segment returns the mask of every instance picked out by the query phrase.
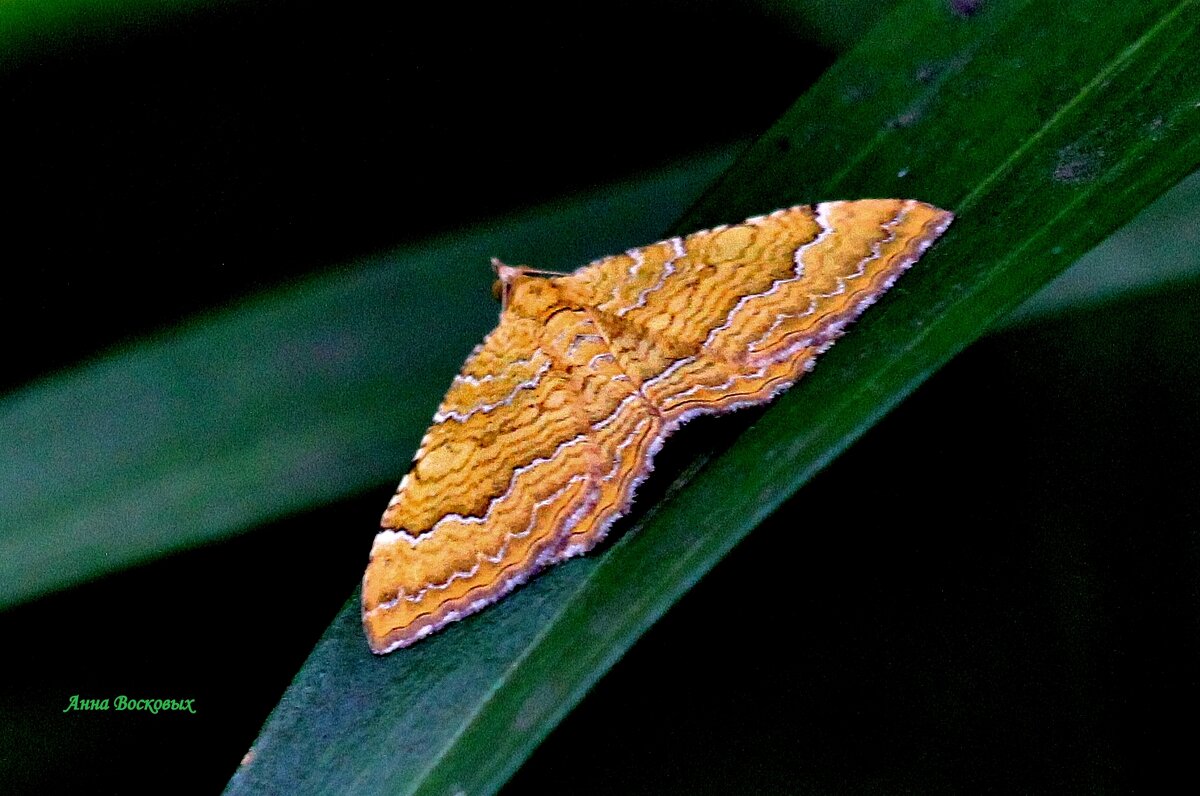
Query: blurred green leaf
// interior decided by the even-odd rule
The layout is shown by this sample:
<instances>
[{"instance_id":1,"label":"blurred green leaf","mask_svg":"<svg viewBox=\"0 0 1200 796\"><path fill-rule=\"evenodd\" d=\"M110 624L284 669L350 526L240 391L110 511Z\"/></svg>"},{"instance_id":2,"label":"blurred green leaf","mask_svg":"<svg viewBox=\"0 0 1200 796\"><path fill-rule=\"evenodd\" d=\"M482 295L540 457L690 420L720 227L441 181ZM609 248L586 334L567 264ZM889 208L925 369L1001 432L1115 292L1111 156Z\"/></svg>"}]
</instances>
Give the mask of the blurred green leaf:
<instances>
[{"instance_id":1,"label":"blurred green leaf","mask_svg":"<svg viewBox=\"0 0 1200 796\"><path fill-rule=\"evenodd\" d=\"M31 55L66 49L72 44L89 37L117 38L118 32L147 28L164 20L181 21L198 12L233 5L247 0L126 0L117 3L111 0L4 0L0 5L0 73L29 59Z\"/></svg>"},{"instance_id":2,"label":"blurred green leaf","mask_svg":"<svg viewBox=\"0 0 1200 796\"><path fill-rule=\"evenodd\" d=\"M493 792L637 637L747 532L929 374L1200 163L1200 9L1195 2L1153 2L1115 7L1097 1L1055 5L1030 2L946 3L911 0L887 17L771 130L675 228L692 229L797 202L868 196L914 196L956 211L960 216L944 240L825 359L803 386L786 394L732 445L706 462L703 454L667 497L605 553L557 567L496 606L408 650L380 659L366 654L353 596L319 644L263 728L251 759L230 781L229 792L394 792L439 794ZM713 112L737 106L735 97L712 97Z\"/></svg>"},{"instance_id":3,"label":"blurred green leaf","mask_svg":"<svg viewBox=\"0 0 1200 796\"><path fill-rule=\"evenodd\" d=\"M395 482L462 358L494 322L498 307L491 298L489 256L563 269L656 235L731 160L731 155L718 152L635 182L559 203L548 212L523 216L386 255L245 303L0 400L0 598L0 608L180 549L212 541L276 518Z\"/></svg>"}]
</instances>

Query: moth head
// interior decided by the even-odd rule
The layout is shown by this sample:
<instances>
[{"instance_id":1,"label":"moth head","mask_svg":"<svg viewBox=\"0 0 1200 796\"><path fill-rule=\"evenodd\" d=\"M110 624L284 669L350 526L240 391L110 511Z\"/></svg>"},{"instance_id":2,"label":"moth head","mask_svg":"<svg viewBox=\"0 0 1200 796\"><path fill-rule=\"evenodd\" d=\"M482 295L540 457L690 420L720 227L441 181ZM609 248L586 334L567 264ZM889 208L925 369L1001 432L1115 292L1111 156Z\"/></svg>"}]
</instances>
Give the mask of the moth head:
<instances>
[{"instance_id":1,"label":"moth head","mask_svg":"<svg viewBox=\"0 0 1200 796\"><path fill-rule=\"evenodd\" d=\"M516 279L527 270L524 266L510 266L504 263L494 256L490 262L498 278L493 282L492 289L493 298L502 303L502 308L507 307L508 299L511 288Z\"/></svg>"},{"instance_id":2,"label":"moth head","mask_svg":"<svg viewBox=\"0 0 1200 796\"><path fill-rule=\"evenodd\" d=\"M549 305L557 302L557 292L546 279L526 279L531 275L541 277L560 277L569 275L563 272L525 266L510 266L502 262L497 258L492 258L492 266L498 277L492 288L493 296L502 303L502 310L507 309L514 296L514 292L520 283L523 294L530 302L526 309L537 313L539 305Z\"/></svg>"}]
</instances>

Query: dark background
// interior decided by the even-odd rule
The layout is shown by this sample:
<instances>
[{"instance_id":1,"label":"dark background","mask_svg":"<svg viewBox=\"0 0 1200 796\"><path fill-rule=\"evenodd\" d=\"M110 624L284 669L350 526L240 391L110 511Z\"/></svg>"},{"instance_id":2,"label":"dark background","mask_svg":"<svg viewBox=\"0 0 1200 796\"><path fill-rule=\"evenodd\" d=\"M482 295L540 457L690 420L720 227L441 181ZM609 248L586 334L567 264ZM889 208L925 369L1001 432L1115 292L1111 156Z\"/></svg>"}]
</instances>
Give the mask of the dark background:
<instances>
[{"instance_id":1,"label":"dark background","mask_svg":"<svg viewBox=\"0 0 1200 796\"><path fill-rule=\"evenodd\" d=\"M1198 354L1194 323L1200 291L1193 287L1073 314L981 342L943 371L754 533L636 646L535 753L507 790L573 792L1131 790L1191 774L1200 650ZM411 9L274 1L207 6L195 12L73 26L25 42L0 72L0 141L3 145L0 332L9 343L0 389L8 391L183 318L370 253L641 171L761 132L834 57L830 38L765 4L718 2L609 3L598 9L534 4ZM365 548L325 531L348 516L373 522L391 487L0 613L6 689L0 700L0 778L6 791L126 792L155 782L181 793L218 791L361 572ZM72 694L180 695L206 705L197 716L60 712ZM245 610L279 592L278 571L302 581L290 626L265 629ZM739 638L713 638L710 628L741 625Z\"/></svg>"},{"instance_id":2,"label":"dark background","mask_svg":"<svg viewBox=\"0 0 1200 796\"><path fill-rule=\"evenodd\" d=\"M203 308L354 258L644 170L764 130L834 56L806 39L804 28L780 23L754 3L666 0L571 7L548 3L489 4L467 10L455 4L429 4L419 15L374 2L243 1L155 19L59 29L0 72L0 145L7 154L0 197L0 257L11 280L0 293L0 335L34 341L9 350L0 386L9 387ZM694 43L718 38L724 43L719 58Z\"/></svg>"}]
</instances>

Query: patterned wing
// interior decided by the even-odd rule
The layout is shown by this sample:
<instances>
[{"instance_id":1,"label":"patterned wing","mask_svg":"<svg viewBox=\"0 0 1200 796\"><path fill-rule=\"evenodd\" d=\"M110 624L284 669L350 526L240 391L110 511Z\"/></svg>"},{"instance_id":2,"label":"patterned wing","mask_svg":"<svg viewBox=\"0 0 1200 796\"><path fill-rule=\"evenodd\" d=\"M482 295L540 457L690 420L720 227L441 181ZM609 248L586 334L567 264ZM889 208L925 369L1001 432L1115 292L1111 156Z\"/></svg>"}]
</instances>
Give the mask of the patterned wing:
<instances>
[{"instance_id":1,"label":"patterned wing","mask_svg":"<svg viewBox=\"0 0 1200 796\"><path fill-rule=\"evenodd\" d=\"M414 458L413 469L403 478L382 519L383 530L375 538L363 585L363 621L372 650L382 653L411 643L441 627L494 601L524 580L554 548L559 532L592 501L590 479L595 459L578 406L570 374L543 344L546 330L538 321L504 312L498 326L470 356L445 397Z\"/></svg>"},{"instance_id":2,"label":"patterned wing","mask_svg":"<svg viewBox=\"0 0 1200 796\"><path fill-rule=\"evenodd\" d=\"M591 308L607 335L616 362L629 374L671 427L699 413L717 412L762 402L796 381L822 351L914 261L950 223L953 214L914 200L863 200L800 206L648 246L599 261L554 281L567 299Z\"/></svg>"},{"instance_id":3,"label":"patterned wing","mask_svg":"<svg viewBox=\"0 0 1200 796\"><path fill-rule=\"evenodd\" d=\"M363 585L363 621L372 650L381 653L404 646L502 597L545 565L590 548L626 507L662 422L614 363L589 313L581 309L528 300L531 290L517 291L499 325L472 354L450 388L381 522L385 529L376 537Z\"/></svg>"}]
</instances>

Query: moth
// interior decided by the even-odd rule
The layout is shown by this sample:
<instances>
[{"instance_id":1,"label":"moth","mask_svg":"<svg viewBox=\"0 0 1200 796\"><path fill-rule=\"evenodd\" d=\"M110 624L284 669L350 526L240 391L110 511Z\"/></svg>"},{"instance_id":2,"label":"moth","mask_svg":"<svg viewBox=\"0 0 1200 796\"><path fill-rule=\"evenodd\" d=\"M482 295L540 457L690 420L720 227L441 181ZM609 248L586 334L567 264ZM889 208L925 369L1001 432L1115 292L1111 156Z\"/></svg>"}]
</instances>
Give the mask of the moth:
<instances>
[{"instance_id":1,"label":"moth","mask_svg":"<svg viewBox=\"0 0 1200 796\"><path fill-rule=\"evenodd\" d=\"M473 351L452 383L382 519L363 580L361 617L371 650L381 654L409 645L499 599L546 567L592 549L630 505L664 439L688 419L764 403L797 382L816 360L948 227L954 214L916 200L884 199L828 202L794 207L638 248L592 262L572 273L556 274L494 262L503 303L499 323Z\"/></svg>"}]
</instances>

